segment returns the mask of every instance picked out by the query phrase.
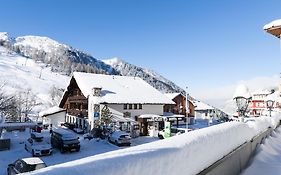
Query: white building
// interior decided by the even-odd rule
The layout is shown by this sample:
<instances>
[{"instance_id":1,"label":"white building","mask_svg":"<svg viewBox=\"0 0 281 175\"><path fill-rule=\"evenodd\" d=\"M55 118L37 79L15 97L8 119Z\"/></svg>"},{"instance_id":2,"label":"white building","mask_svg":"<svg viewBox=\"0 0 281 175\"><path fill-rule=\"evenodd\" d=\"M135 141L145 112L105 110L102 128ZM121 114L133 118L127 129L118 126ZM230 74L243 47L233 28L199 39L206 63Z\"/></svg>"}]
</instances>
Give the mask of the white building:
<instances>
[{"instance_id":1,"label":"white building","mask_svg":"<svg viewBox=\"0 0 281 175\"><path fill-rule=\"evenodd\" d=\"M86 127L93 128L95 120L99 120L103 111L108 110L112 113L113 117L117 122L119 121L123 122L125 121L129 122L137 121L137 117L143 114L148 114L163 115L163 106L166 104L174 104L174 102L140 78L136 77L119 76L95 74L75 72L73 75L60 103L60 107L61 107L67 110L67 121L74 123L79 127Z\"/></svg>"},{"instance_id":2,"label":"white building","mask_svg":"<svg viewBox=\"0 0 281 175\"><path fill-rule=\"evenodd\" d=\"M58 127L63 122L65 122L66 112L66 110L58 107L56 106L53 107L48 109L44 111L42 111L39 113L39 117L42 117L43 121L43 124L52 124L53 127Z\"/></svg>"},{"instance_id":3,"label":"white building","mask_svg":"<svg viewBox=\"0 0 281 175\"><path fill-rule=\"evenodd\" d=\"M196 105L195 110L195 119L212 119L215 115L215 108L207 104L200 101L194 101L195 107Z\"/></svg>"}]
</instances>

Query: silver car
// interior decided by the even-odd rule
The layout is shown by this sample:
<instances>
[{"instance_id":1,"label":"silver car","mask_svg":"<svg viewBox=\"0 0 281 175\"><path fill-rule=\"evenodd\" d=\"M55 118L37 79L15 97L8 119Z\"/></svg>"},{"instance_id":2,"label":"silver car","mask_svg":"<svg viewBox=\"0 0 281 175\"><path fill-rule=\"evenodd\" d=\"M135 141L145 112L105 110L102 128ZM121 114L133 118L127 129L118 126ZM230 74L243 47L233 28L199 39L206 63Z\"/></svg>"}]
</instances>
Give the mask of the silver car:
<instances>
[{"instance_id":1,"label":"silver car","mask_svg":"<svg viewBox=\"0 0 281 175\"><path fill-rule=\"evenodd\" d=\"M25 149L33 154L31 155L33 156L39 156L48 155L52 154L52 147L50 143L45 140L41 133L39 133L34 132L30 134L32 135L31 136L25 143Z\"/></svg>"},{"instance_id":2,"label":"silver car","mask_svg":"<svg viewBox=\"0 0 281 175\"><path fill-rule=\"evenodd\" d=\"M113 143L118 146L125 145L126 145L130 146L131 144L131 138L129 134L125 132L121 131L116 131L114 132L110 135L108 139L109 141L109 142Z\"/></svg>"}]
</instances>

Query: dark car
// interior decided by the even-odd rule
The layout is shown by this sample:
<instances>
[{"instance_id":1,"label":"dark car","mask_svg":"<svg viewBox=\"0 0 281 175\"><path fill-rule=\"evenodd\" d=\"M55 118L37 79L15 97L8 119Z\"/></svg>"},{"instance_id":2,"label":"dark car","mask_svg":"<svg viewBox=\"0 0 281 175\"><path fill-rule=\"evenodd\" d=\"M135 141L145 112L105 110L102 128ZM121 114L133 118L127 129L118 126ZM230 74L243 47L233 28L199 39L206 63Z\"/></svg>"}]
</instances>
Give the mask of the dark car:
<instances>
[{"instance_id":1,"label":"dark car","mask_svg":"<svg viewBox=\"0 0 281 175\"><path fill-rule=\"evenodd\" d=\"M19 159L12 164L9 164L7 170L7 174L10 175L23 173L32 171L47 167L46 166L46 165L40 158L36 157L31 157L33 158L27 158Z\"/></svg>"},{"instance_id":2,"label":"dark car","mask_svg":"<svg viewBox=\"0 0 281 175\"><path fill-rule=\"evenodd\" d=\"M52 131L51 140L51 144L53 148L57 148L60 149L61 153L68 151L74 151L79 152L80 150L80 144L79 137L75 136L77 135L72 132L72 131L65 129L56 129Z\"/></svg>"}]
</instances>

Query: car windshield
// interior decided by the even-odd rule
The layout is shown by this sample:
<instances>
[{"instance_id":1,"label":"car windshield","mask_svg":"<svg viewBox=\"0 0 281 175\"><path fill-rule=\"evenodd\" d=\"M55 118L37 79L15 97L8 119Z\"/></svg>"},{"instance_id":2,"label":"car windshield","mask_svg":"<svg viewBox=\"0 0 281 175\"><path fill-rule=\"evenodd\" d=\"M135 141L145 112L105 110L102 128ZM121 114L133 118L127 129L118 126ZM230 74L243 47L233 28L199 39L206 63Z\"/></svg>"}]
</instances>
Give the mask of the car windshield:
<instances>
[{"instance_id":1,"label":"car windshield","mask_svg":"<svg viewBox=\"0 0 281 175\"><path fill-rule=\"evenodd\" d=\"M72 144L79 143L78 139L74 139L70 140L64 140L64 144Z\"/></svg>"},{"instance_id":2,"label":"car windshield","mask_svg":"<svg viewBox=\"0 0 281 175\"><path fill-rule=\"evenodd\" d=\"M33 141L38 142L42 142L43 141L43 137L38 137L33 139L35 140Z\"/></svg>"},{"instance_id":3,"label":"car windshield","mask_svg":"<svg viewBox=\"0 0 281 175\"><path fill-rule=\"evenodd\" d=\"M126 135L121 135L120 138L128 138L130 136Z\"/></svg>"}]
</instances>

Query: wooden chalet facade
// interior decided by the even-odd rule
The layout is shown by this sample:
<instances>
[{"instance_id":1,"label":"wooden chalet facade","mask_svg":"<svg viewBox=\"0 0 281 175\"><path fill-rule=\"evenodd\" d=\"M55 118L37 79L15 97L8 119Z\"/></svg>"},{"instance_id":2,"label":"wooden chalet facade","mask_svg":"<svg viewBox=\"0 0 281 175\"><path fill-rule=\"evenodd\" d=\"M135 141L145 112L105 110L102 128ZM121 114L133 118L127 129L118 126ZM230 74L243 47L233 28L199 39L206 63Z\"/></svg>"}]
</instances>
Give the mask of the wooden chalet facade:
<instances>
[{"instance_id":1,"label":"wooden chalet facade","mask_svg":"<svg viewBox=\"0 0 281 175\"><path fill-rule=\"evenodd\" d=\"M86 121L88 118L88 100L83 94L77 84L76 80L72 77L69 85L67 88L67 90L62 99L59 105L59 107L66 109L67 116L66 117L66 122L75 124L77 128L78 127L81 128L86 128L87 127L87 123Z\"/></svg>"},{"instance_id":2,"label":"wooden chalet facade","mask_svg":"<svg viewBox=\"0 0 281 175\"><path fill-rule=\"evenodd\" d=\"M173 113L173 114L186 115L186 97L180 93L166 93L168 94L164 94L173 101L176 103L174 104L170 104L164 105L164 112ZM192 102L188 100L189 104L189 110L188 117L194 117L195 115L195 106Z\"/></svg>"}]
</instances>

